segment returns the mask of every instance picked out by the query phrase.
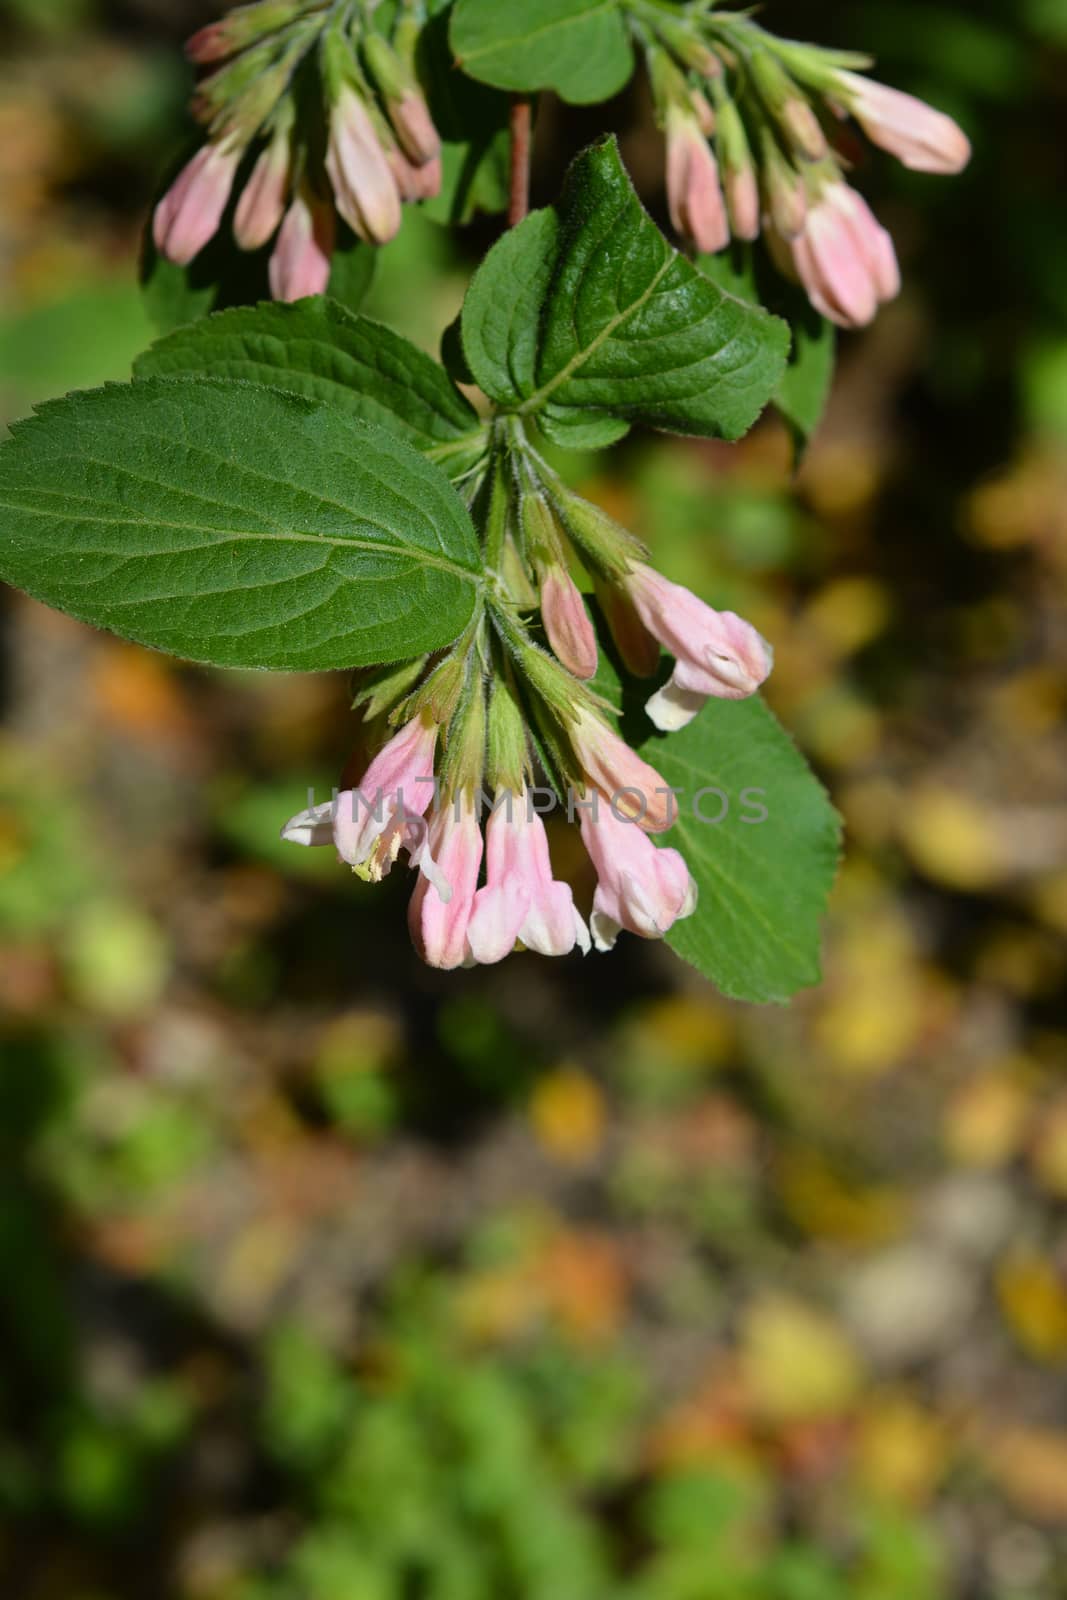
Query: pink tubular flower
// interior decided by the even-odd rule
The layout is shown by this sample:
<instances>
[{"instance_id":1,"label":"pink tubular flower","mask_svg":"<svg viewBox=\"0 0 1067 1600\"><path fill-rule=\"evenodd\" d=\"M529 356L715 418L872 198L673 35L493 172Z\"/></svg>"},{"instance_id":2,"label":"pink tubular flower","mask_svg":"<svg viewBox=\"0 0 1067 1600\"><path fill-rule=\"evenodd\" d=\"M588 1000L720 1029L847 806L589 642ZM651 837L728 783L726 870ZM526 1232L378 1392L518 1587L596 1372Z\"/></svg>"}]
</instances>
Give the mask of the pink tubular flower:
<instances>
[{"instance_id":1,"label":"pink tubular flower","mask_svg":"<svg viewBox=\"0 0 1067 1600\"><path fill-rule=\"evenodd\" d=\"M650 633L641 620L630 597L616 584L601 579L595 581L596 597L622 661L632 675L639 677L649 677L655 672L659 663L661 651L659 641Z\"/></svg>"},{"instance_id":2,"label":"pink tubular flower","mask_svg":"<svg viewBox=\"0 0 1067 1600\"><path fill-rule=\"evenodd\" d=\"M677 659L672 679L647 701L646 712L660 731L674 731L688 724L709 697L740 699L752 695L769 675L774 661L770 646L752 626L732 612L717 612L690 591L642 563L636 563L622 584L643 626Z\"/></svg>"},{"instance_id":3,"label":"pink tubular flower","mask_svg":"<svg viewBox=\"0 0 1067 1600\"><path fill-rule=\"evenodd\" d=\"M295 197L285 215L269 263L268 272L272 298L285 301L295 301L306 296L324 293L329 283L334 236L334 215L332 207L305 190Z\"/></svg>"},{"instance_id":4,"label":"pink tubular flower","mask_svg":"<svg viewBox=\"0 0 1067 1600\"><path fill-rule=\"evenodd\" d=\"M895 297L901 284L893 241L858 193L839 180L826 186L808 214L803 232L792 243L792 263L814 307L841 327L861 327L872 321L880 304Z\"/></svg>"},{"instance_id":5,"label":"pink tubular flower","mask_svg":"<svg viewBox=\"0 0 1067 1600\"><path fill-rule=\"evenodd\" d=\"M233 138L203 145L181 171L156 206L153 221L153 239L160 254L183 267L193 260L216 233L228 200L244 146Z\"/></svg>"},{"instance_id":6,"label":"pink tubular flower","mask_svg":"<svg viewBox=\"0 0 1067 1600\"><path fill-rule=\"evenodd\" d=\"M886 150L912 170L935 175L954 175L963 170L970 160L971 146L967 136L954 120L915 97L850 71L840 71L836 77L837 95L860 124L873 143Z\"/></svg>"},{"instance_id":7,"label":"pink tubular flower","mask_svg":"<svg viewBox=\"0 0 1067 1600\"><path fill-rule=\"evenodd\" d=\"M594 712L582 707L570 729L570 737L576 756L590 782L623 815L634 820L640 828L653 833L666 831L674 820L673 799L661 775L644 761Z\"/></svg>"},{"instance_id":8,"label":"pink tubular flower","mask_svg":"<svg viewBox=\"0 0 1067 1600\"><path fill-rule=\"evenodd\" d=\"M443 884L421 875L409 906L409 930L417 953L429 965L450 971L470 960L468 929L475 898L483 849L481 830L471 801L464 796L439 805L430 821L428 846ZM447 896L441 892L447 883Z\"/></svg>"},{"instance_id":9,"label":"pink tubular flower","mask_svg":"<svg viewBox=\"0 0 1067 1600\"><path fill-rule=\"evenodd\" d=\"M597 669L598 657L596 635L582 596L570 575L561 565L553 564L547 568L540 590L541 612L546 634L553 651L562 664L577 677L584 680L593 677Z\"/></svg>"},{"instance_id":10,"label":"pink tubular flower","mask_svg":"<svg viewBox=\"0 0 1067 1600\"><path fill-rule=\"evenodd\" d=\"M667 189L671 222L677 233L692 240L700 251L716 254L730 242L730 231L717 160L694 117L673 106L667 116Z\"/></svg>"},{"instance_id":11,"label":"pink tubular flower","mask_svg":"<svg viewBox=\"0 0 1067 1600\"><path fill-rule=\"evenodd\" d=\"M675 850L658 848L636 825L620 821L601 800L595 811L583 810L580 824L583 841L598 874L590 926L597 950L611 950L621 928L646 939L662 938L675 922L693 914L698 894L683 857Z\"/></svg>"},{"instance_id":12,"label":"pink tubular flower","mask_svg":"<svg viewBox=\"0 0 1067 1600\"><path fill-rule=\"evenodd\" d=\"M395 236L401 225L401 202L397 185L368 111L353 89L344 87L331 113L326 167L339 213L358 236L369 242L384 244Z\"/></svg>"},{"instance_id":13,"label":"pink tubular flower","mask_svg":"<svg viewBox=\"0 0 1067 1600\"><path fill-rule=\"evenodd\" d=\"M283 220L289 177L289 154L287 137L271 140L259 156L239 199L234 218L234 238L241 249L249 251L257 250L268 242Z\"/></svg>"},{"instance_id":14,"label":"pink tubular flower","mask_svg":"<svg viewBox=\"0 0 1067 1600\"><path fill-rule=\"evenodd\" d=\"M438 725L420 716L411 720L382 749L370 763L358 789L342 791L335 799L297 814L282 829L283 840L310 846L334 843L340 857L363 877L377 881L389 872L401 848L408 848L415 863L425 839L425 828L421 821L434 795L433 774Z\"/></svg>"},{"instance_id":15,"label":"pink tubular flower","mask_svg":"<svg viewBox=\"0 0 1067 1600\"><path fill-rule=\"evenodd\" d=\"M486 886L477 892L468 929L470 955L480 964L492 964L504 958L519 943L545 956L567 955L577 944L588 954L589 936L584 922L574 906L571 888L565 882L553 880L547 835L541 817L533 810L527 790L501 797L486 826Z\"/></svg>"}]
</instances>

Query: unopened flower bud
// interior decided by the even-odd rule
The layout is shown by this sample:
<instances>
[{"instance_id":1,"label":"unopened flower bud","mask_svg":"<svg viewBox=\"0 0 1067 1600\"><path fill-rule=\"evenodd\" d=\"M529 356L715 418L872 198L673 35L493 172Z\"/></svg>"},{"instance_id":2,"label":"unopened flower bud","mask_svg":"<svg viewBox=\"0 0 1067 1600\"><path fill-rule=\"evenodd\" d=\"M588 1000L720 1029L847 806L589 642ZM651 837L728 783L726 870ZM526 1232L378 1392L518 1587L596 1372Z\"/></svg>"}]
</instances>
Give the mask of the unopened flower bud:
<instances>
[{"instance_id":1,"label":"unopened flower bud","mask_svg":"<svg viewBox=\"0 0 1067 1600\"><path fill-rule=\"evenodd\" d=\"M540 598L542 619L547 637L554 653L564 666L577 677L584 680L594 677L598 660L596 635L582 596L570 575L562 565L553 563L546 567L541 585Z\"/></svg>"},{"instance_id":2,"label":"unopened flower bud","mask_svg":"<svg viewBox=\"0 0 1067 1600\"><path fill-rule=\"evenodd\" d=\"M723 94L717 104L718 123L717 142L731 229L735 237L749 241L758 237L760 230L760 202L758 181L748 139L740 113L733 99Z\"/></svg>"},{"instance_id":3,"label":"unopened flower bud","mask_svg":"<svg viewBox=\"0 0 1067 1600\"><path fill-rule=\"evenodd\" d=\"M939 175L951 175L962 171L970 159L971 147L967 136L954 120L917 98L850 71L836 73L833 92L855 117L873 143L886 150L912 170Z\"/></svg>"},{"instance_id":4,"label":"unopened flower bud","mask_svg":"<svg viewBox=\"0 0 1067 1600\"><path fill-rule=\"evenodd\" d=\"M384 244L395 236L401 225L400 194L367 108L354 89L345 86L332 109L326 165L339 213L358 236L370 242Z\"/></svg>"},{"instance_id":5,"label":"unopened flower bud","mask_svg":"<svg viewBox=\"0 0 1067 1600\"><path fill-rule=\"evenodd\" d=\"M286 302L325 292L329 282L335 231L333 208L305 185L292 202L283 220L268 268L272 297Z\"/></svg>"},{"instance_id":6,"label":"unopened flower bud","mask_svg":"<svg viewBox=\"0 0 1067 1600\"><path fill-rule=\"evenodd\" d=\"M305 8L300 0L260 0L260 3L237 7L224 18L201 29L187 41L185 48L188 59L198 65L223 60L245 49L267 35L277 31L296 19Z\"/></svg>"},{"instance_id":7,"label":"unopened flower bud","mask_svg":"<svg viewBox=\"0 0 1067 1600\"><path fill-rule=\"evenodd\" d=\"M676 232L692 241L701 252L716 253L729 244L730 228L716 159L693 115L672 106L667 115L667 185L669 210L672 224Z\"/></svg>"},{"instance_id":8,"label":"unopened flower bud","mask_svg":"<svg viewBox=\"0 0 1067 1600\"><path fill-rule=\"evenodd\" d=\"M440 155L440 138L431 118L428 106L413 75L401 57L380 34L371 31L364 40L363 49L368 69L385 105L389 119L405 154L413 164L420 167Z\"/></svg>"},{"instance_id":9,"label":"unopened flower bud","mask_svg":"<svg viewBox=\"0 0 1067 1600\"><path fill-rule=\"evenodd\" d=\"M776 230L784 239L793 240L803 230L808 207L805 179L783 155L773 134L765 130L761 145L762 175L767 207Z\"/></svg>"},{"instance_id":10,"label":"unopened flower bud","mask_svg":"<svg viewBox=\"0 0 1067 1600\"><path fill-rule=\"evenodd\" d=\"M582 705L575 714L568 729L575 756L591 784L612 804L620 815L634 821L647 832L663 832L675 821L672 797L661 775L638 755L596 712Z\"/></svg>"},{"instance_id":11,"label":"unopened flower bud","mask_svg":"<svg viewBox=\"0 0 1067 1600\"><path fill-rule=\"evenodd\" d=\"M153 220L153 239L160 254L179 265L188 265L217 232L243 152L244 144L231 139L219 143L211 142L202 146L182 170L157 205Z\"/></svg>"},{"instance_id":12,"label":"unopened flower bud","mask_svg":"<svg viewBox=\"0 0 1067 1600\"><path fill-rule=\"evenodd\" d=\"M819 160L826 156L827 149L826 140L819 120L810 102L773 55L764 48L753 53L751 68L761 99L795 150L807 160Z\"/></svg>"},{"instance_id":13,"label":"unopened flower bud","mask_svg":"<svg viewBox=\"0 0 1067 1600\"><path fill-rule=\"evenodd\" d=\"M239 198L234 218L234 238L241 250L254 251L265 245L278 228L284 215L289 184L290 154L288 127L277 132L259 156Z\"/></svg>"}]
</instances>

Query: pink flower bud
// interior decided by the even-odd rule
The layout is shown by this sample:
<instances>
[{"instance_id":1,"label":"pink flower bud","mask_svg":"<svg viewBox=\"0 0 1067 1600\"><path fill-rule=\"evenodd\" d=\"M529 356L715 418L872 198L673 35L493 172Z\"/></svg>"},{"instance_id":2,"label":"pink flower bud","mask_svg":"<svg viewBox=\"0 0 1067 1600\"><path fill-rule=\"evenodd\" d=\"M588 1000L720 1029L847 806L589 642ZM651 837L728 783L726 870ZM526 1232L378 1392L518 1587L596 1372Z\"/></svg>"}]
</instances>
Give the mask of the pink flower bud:
<instances>
[{"instance_id":1,"label":"pink flower bud","mask_svg":"<svg viewBox=\"0 0 1067 1600\"><path fill-rule=\"evenodd\" d=\"M289 178L289 149L287 136L271 141L258 158L238 201L234 219L234 238L240 248L249 251L257 250L268 242L279 226L284 214Z\"/></svg>"},{"instance_id":2,"label":"pink flower bud","mask_svg":"<svg viewBox=\"0 0 1067 1600\"><path fill-rule=\"evenodd\" d=\"M542 618L550 645L560 662L577 677L584 680L593 677L597 669L598 657L596 635L582 596L570 575L561 565L554 564L547 567L541 586L540 599Z\"/></svg>"},{"instance_id":3,"label":"pink flower bud","mask_svg":"<svg viewBox=\"0 0 1067 1600\"><path fill-rule=\"evenodd\" d=\"M594 811L583 809L580 824L583 841L599 876L590 925L597 950L611 950L622 928L645 939L663 938L675 922L691 915L697 904L697 892L683 857L673 849L659 849L636 825L618 820L604 800L599 800Z\"/></svg>"},{"instance_id":4,"label":"pink flower bud","mask_svg":"<svg viewBox=\"0 0 1067 1600\"><path fill-rule=\"evenodd\" d=\"M668 112L667 135L667 186L670 217L676 232L689 239L703 252L716 253L729 243L730 231L716 158L694 118L676 106Z\"/></svg>"},{"instance_id":5,"label":"pink flower bud","mask_svg":"<svg viewBox=\"0 0 1067 1600\"><path fill-rule=\"evenodd\" d=\"M384 244L394 237L401 224L400 194L371 118L361 98L348 86L342 89L331 115L326 167L339 213L358 236L369 242Z\"/></svg>"},{"instance_id":6,"label":"pink flower bud","mask_svg":"<svg viewBox=\"0 0 1067 1600\"><path fill-rule=\"evenodd\" d=\"M791 96L781 108L780 117L781 123L798 151L809 160L818 161L827 155L827 142L817 115L809 102L799 96Z\"/></svg>"},{"instance_id":7,"label":"pink flower bud","mask_svg":"<svg viewBox=\"0 0 1067 1600\"><path fill-rule=\"evenodd\" d=\"M428 842L440 875L447 883L449 892L446 898L438 885L421 875L409 906L409 930L417 953L430 966L451 970L470 960L467 932L476 893L483 848L481 830L471 802L464 796L439 805L430 821Z\"/></svg>"},{"instance_id":8,"label":"pink flower bud","mask_svg":"<svg viewBox=\"0 0 1067 1600\"><path fill-rule=\"evenodd\" d=\"M953 175L963 170L970 160L971 146L967 136L954 120L915 97L850 71L840 71L836 77L837 93L873 142L890 153L912 170L939 175Z\"/></svg>"},{"instance_id":9,"label":"pink flower bud","mask_svg":"<svg viewBox=\"0 0 1067 1600\"><path fill-rule=\"evenodd\" d=\"M547 836L542 820L533 809L525 787L515 794L496 795L497 802L486 826L486 886L477 892L468 929L469 950L479 964L496 963L511 951L517 942L543 955L567 955L577 943L588 953L589 937L584 922L574 906L571 887L553 879Z\"/></svg>"},{"instance_id":10,"label":"pink flower bud","mask_svg":"<svg viewBox=\"0 0 1067 1600\"><path fill-rule=\"evenodd\" d=\"M579 710L569 730L574 753L588 779L621 815L636 821L642 829L653 833L667 830L676 818L673 798L661 775L637 755L596 713L584 707Z\"/></svg>"},{"instance_id":11,"label":"pink flower bud","mask_svg":"<svg viewBox=\"0 0 1067 1600\"><path fill-rule=\"evenodd\" d=\"M780 236L787 240L793 240L802 232L806 221L808 208L806 189L802 175L789 167L783 160L765 167L764 178L767 194L767 205L775 228Z\"/></svg>"},{"instance_id":12,"label":"pink flower bud","mask_svg":"<svg viewBox=\"0 0 1067 1600\"><path fill-rule=\"evenodd\" d=\"M153 222L153 237L157 250L168 259L181 266L190 263L216 233L228 200L244 146L228 139L222 143L206 143L184 167L156 206Z\"/></svg>"},{"instance_id":13,"label":"pink flower bud","mask_svg":"<svg viewBox=\"0 0 1067 1600\"><path fill-rule=\"evenodd\" d=\"M842 183L832 186L828 193L829 200L844 217L853 237L868 266L879 300L886 303L900 293L901 283L899 267L892 239L888 232L877 220L864 198L847 184Z\"/></svg>"},{"instance_id":14,"label":"pink flower bud","mask_svg":"<svg viewBox=\"0 0 1067 1600\"><path fill-rule=\"evenodd\" d=\"M748 166L738 169L725 171L725 192L731 228L734 237L748 241L758 239L761 229L761 211L758 181L753 167Z\"/></svg>"},{"instance_id":15,"label":"pink flower bud","mask_svg":"<svg viewBox=\"0 0 1067 1600\"><path fill-rule=\"evenodd\" d=\"M440 156L441 141L424 98L417 90L410 90L398 99L392 99L387 102L388 116L404 153L415 166L422 166Z\"/></svg>"},{"instance_id":16,"label":"pink flower bud","mask_svg":"<svg viewBox=\"0 0 1067 1600\"><path fill-rule=\"evenodd\" d=\"M269 262L268 273L272 297L279 300L294 301L306 296L324 293L329 283L334 237L334 215L331 207L306 189L296 196L285 215Z\"/></svg>"},{"instance_id":17,"label":"pink flower bud","mask_svg":"<svg viewBox=\"0 0 1067 1600\"><path fill-rule=\"evenodd\" d=\"M386 159L401 199L407 203L434 198L440 191L443 173L441 158L437 157L421 166L415 166L398 148L394 147L386 152Z\"/></svg>"},{"instance_id":18,"label":"pink flower bud","mask_svg":"<svg viewBox=\"0 0 1067 1600\"><path fill-rule=\"evenodd\" d=\"M189 61L197 65L207 65L224 59L235 52L240 46L231 38L231 32L223 22L215 22L200 29L185 42L185 53Z\"/></svg>"},{"instance_id":19,"label":"pink flower bud","mask_svg":"<svg viewBox=\"0 0 1067 1600\"><path fill-rule=\"evenodd\" d=\"M671 681L650 698L645 709L660 731L673 731L689 723L709 697L740 699L755 693L769 674L773 663L771 648L752 626L732 612L717 612L683 586L675 584L646 564L636 563L623 585L643 626L677 659Z\"/></svg>"}]
</instances>

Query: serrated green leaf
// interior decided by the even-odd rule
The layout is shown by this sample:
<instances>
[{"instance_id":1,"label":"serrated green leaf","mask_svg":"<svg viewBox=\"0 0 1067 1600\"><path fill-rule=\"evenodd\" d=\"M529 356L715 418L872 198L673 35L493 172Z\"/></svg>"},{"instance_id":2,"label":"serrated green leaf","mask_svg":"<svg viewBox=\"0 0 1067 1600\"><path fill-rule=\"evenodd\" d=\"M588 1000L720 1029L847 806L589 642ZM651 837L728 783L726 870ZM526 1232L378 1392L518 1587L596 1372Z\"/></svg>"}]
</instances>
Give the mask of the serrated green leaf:
<instances>
[{"instance_id":1,"label":"serrated green leaf","mask_svg":"<svg viewBox=\"0 0 1067 1600\"><path fill-rule=\"evenodd\" d=\"M135 378L201 375L243 380L304 395L349 415L396 430L423 451L468 437L478 429L478 416L438 363L389 327L350 312L326 297L291 304L269 303L217 313L160 340L134 364Z\"/></svg>"},{"instance_id":2,"label":"serrated green leaf","mask_svg":"<svg viewBox=\"0 0 1067 1600\"><path fill-rule=\"evenodd\" d=\"M621 715L621 731L672 788L678 789L678 818L662 843L681 851L700 890L697 911L671 930L666 942L730 998L755 1003L783 1002L820 979L821 924L839 860L841 822L828 797L789 735L758 696L742 701L710 700L689 726L668 736L652 734L642 706L655 685L621 675L609 650L603 650L594 686Z\"/></svg>"},{"instance_id":3,"label":"serrated green leaf","mask_svg":"<svg viewBox=\"0 0 1067 1600\"><path fill-rule=\"evenodd\" d=\"M0 506L4 513L0 577L84 621L186 658L217 665L288 670L322 670L390 661L440 648L459 635L475 611L480 583L480 557L470 516L442 473L395 434L295 395L231 379L150 379L65 397L18 425L0 451Z\"/></svg>"},{"instance_id":4,"label":"serrated green leaf","mask_svg":"<svg viewBox=\"0 0 1067 1600\"><path fill-rule=\"evenodd\" d=\"M634 56L628 29L618 0L526 0L520 5L508 5L499 0L457 0L452 15L450 38L457 61L470 76L503 89L524 92L552 90L571 103L586 104L608 99L623 87L633 72Z\"/></svg>"},{"instance_id":5,"label":"serrated green leaf","mask_svg":"<svg viewBox=\"0 0 1067 1600\"><path fill-rule=\"evenodd\" d=\"M576 427L584 431L583 444L597 441L597 428L611 418L681 433L736 439L752 424L777 387L786 363L790 333L782 321L725 293L670 246L643 209L623 167L613 138L591 146L572 163L559 206L533 214L496 244L472 281L462 315L465 355L480 385L497 403L538 419L549 433L564 438ZM603 425L602 442L620 435Z\"/></svg>"},{"instance_id":6,"label":"serrated green leaf","mask_svg":"<svg viewBox=\"0 0 1067 1600\"><path fill-rule=\"evenodd\" d=\"M790 428L798 457L804 453L822 419L831 389L836 357L836 331L832 323L815 311L800 288L781 277L763 249L735 243L727 252L700 258L702 270L724 289L750 304L764 306L790 324L792 343L788 362L772 401Z\"/></svg>"}]
</instances>

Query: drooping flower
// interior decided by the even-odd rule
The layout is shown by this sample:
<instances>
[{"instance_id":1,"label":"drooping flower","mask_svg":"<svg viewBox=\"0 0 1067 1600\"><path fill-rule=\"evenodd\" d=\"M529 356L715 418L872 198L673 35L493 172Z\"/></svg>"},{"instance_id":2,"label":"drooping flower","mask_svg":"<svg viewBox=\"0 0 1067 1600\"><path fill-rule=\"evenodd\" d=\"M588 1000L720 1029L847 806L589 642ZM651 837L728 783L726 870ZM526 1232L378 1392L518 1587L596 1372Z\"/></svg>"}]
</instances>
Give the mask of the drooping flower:
<instances>
[{"instance_id":1,"label":"drooping flower","mask_svg":"<svg viewBox=\"0 0 1067 1600\"><path fill-rule=\"evenodd\" d=\"M709 697L740 699L755 693L771 671L774 659L769 645L751 625L732 612L717 612L689 590L642 563L634 563L622 586L644 628L677 659L671 680L651 697L645 709L660 731L675 731L690 722Z\"/></svg>"},{"instance_id":2,"label":"drooping flower","mask_svg":"<svg viewBox=\"0 0 1067 1600\"><path fill-rule=\"evenodd\" d=\"M324 293L329 283L335 230L333 208L305 187L293 199L284 218L267 267L272 298L291 302L307 296Z\"/></svg>"},{"instance_id":3,"label":"drooping flower","mask_svg":"<svg viewBox=\"0 0 1067 1600\"><path fill-rule=\"evenodd\" d=\"M233 138L218 142L211 142L201 147L181 171L156 206L153 221L153 238L159 253L179 265L186 265L193 260L216 233L232 189L234 178L243 153L244 143Z\"/></svg>"},{"instance_id":4,"label":"drooping flower","mask_svg":"<svg viewBox=\"0 0 1067 1600\"><path fill-rule=\"evenodd\" d=\"M968 165L972 147L965 133L953 119L916 97L851 71L841 70L835 76L834 93L861 125L872 142L890 153L912 170L933 175L956 175Z\"/></svg>"},{"instance_id":5,"label":"drooping flower","mask_svg":"<svg viewBox=\"0 0 1067 1600\"><path fill-rule=\"evenodd\" d=\"M565 956L578 944L585 953L589 950L589 934L575 906L570 885L553 879L547 834L542 820L533 807L526 787L498 798L486 826L486 885L477 891L468 930L469 951L476 962L487 965L503 959L518 943L545 956Z\"/></svg>"},{"instance_id":6,"label":"drooping flower","mask_svg":"<svg viewBox=\"0 0 1067 1600\"><path fill-rule=\"evenodd\" d=\"M585 796L591 808L581 811L582 838L598 874L590 926L596 949L610 951L622 929L646 939L663 938L675 922L691 915L697 904L697 891L684 859L676 850L658 847L632 822L620 821L609 806L595 796Z\"/></svg>"},{"instance_id":7,"label":"drooping flower","mask_svg":"<svg viewBox=\"0 0 1067 1600\"><path fill-rule=\"evenodd\" d=\"M483 851L482 833L472 799L464 792L439 802L429 821L427 847L440 878L421 874L408 908L409 932L418 955L429 965L451 971L469 961L468 930L475 899ZM447 894L442 892L447 883Z\"/></svg>"}]
</instances>

